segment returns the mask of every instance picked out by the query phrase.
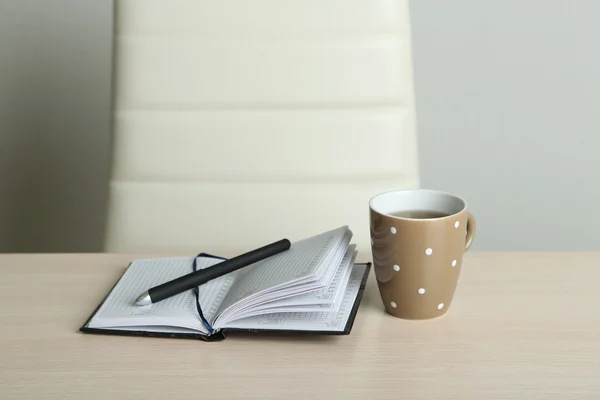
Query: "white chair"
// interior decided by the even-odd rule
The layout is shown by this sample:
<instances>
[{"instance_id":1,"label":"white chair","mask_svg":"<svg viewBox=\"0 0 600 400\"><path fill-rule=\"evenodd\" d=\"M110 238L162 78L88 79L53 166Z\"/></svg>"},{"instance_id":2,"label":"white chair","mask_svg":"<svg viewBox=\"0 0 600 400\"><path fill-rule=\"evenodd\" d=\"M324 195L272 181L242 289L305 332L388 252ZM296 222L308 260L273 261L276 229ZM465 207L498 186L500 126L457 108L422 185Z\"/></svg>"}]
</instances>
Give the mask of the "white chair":
<instances>
[{"instance_id":1,"label":"white chair","mask_svg":"<svg viewBox=\"0 0 600 400\"><path fill-rule=\"evenodd\" d=\"M201 251L229 255L255 248L284 237L295 240L348 224L360 251L369 252L368 200L374 194L395 188L416 188L419 183L408 1L394 0L167 0L116 0L113 159L105 250L111 252L193 253Z\"/></svg>"}]
</instances>

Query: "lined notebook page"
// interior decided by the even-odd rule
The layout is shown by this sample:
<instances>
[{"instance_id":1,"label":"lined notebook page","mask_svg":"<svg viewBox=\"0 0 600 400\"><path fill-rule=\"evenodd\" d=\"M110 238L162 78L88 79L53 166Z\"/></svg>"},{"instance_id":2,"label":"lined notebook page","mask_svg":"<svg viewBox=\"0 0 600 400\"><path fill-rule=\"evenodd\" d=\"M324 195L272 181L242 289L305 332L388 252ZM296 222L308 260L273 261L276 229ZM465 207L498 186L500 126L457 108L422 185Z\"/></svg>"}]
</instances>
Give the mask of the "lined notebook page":
<instances>
[{"instance_id":1,"label":"lined notebook page","mask_svg":"<svg viewBox=\"0 0 600 400\"><path fill-rule=\"evenodd\" d=\"M195 296L191 290L176 295L154 304L146 306L136 306L135 301L140 294L155 286L189 273L193 271L192 266L193 258L186 257L176 258L141 259L133 261L89 324L90 327L106 327L156 325L176 326L205 331L197 312ZM199 299L204 309L217 311L218 305L213 304L215 299L218 299L223 285L230 284L231 277L227 278L223 277L209 282L201 287ZM221 261L217 259L200 258L198 262L198 268L204 268Z\"/></svg>"},{"instance_id":2,"label":"lined notebook page","mask_svg":"<svg viewBox=\"0 0 600 400\"><path fill-rule=\"evenodd\" d=\"M202 309L205 318L211 323L217 315L220 308L228 292L235 281L239 271L235 271L199 286L199 292L198 301ZM197 269L203 269L216 264L221 261L213 258L203 257L199 257L197 260Z\"/></svg>"},{"instance_id":3,"label":"lined notebook page","mask_svg":"<svg viewBox=\"0 0 600 400\"><path fill-rule=\"evenodd\" d=\"M279 308L295 306L300 306L306 309L311 306L318 305L333 305L337 299L339 303L345 290L357 254L355 250L356 245L351 245L348 249L343 259L335 273L334 279L329 286L309 293L274 300L262 305L254 307L250 310L258 311L274 308ZM261 314L259 312L255 315Z\"/></svg>"},{"instance_id":4,"label":"lined notebook page","mask_svg":"<svg viewBox=\"0 0 600 400\"><path fill-rule=\"evenodd\" d=\"M349 234L344 237L342 241L343 245L338 247L335 251L331 251L329 255L321 265L325 265L319 273L320 277L318 283L321 286L326 287L330 286L335 276L336 268L332 268L333 266L338 265L342 262L345 255L350 244L351 237Z\"/></svg>"},{"instance_id":5,"label":"lined notebook page","mask_svg":"<svg viewBox=\"0 0 600 400\"><path fill-rule=\"evenodd\" d=\"M354 251L345 258L345 261L338 270L335 280L330 287L321 290L289 297L283 299L270 301L264 304L247 309L230 316L231 317L222 323L227 325L227 321L262 315L285 312L287 313L292 312L319 311L336 312L340 309L354 265L356 254ZM353 245L352 250L356 247Z\"/></svg>"},{"instance_id":6,"label":"lined notebook page","mask_svg":"<svg viewBox=\"0 0 600 400\"><path fill-rule=\"evenodd\" d=\"M286 312L250 317L230 322L226 324L226 328L257 329L282 330L325 331L343 331L351 312L367 267L365 264L356 264L351 273L347 288L338 312Z\"/></svg>"},{"instance_id":7,"label":"lined notebook page","mask_svg":"<svg viewBox=\"0 0 600 400\"><path fill-rule=\"evenodd\" d=\"M290 249L240 270L239 277L232 286L221 307L222 311L241 300L267 290L271 290L294 281L314 277L321 264L322 260L326 257L334 244L339 242L349 230L346 226L306 239L292 243Z\"/></svg>"}]
</instances>

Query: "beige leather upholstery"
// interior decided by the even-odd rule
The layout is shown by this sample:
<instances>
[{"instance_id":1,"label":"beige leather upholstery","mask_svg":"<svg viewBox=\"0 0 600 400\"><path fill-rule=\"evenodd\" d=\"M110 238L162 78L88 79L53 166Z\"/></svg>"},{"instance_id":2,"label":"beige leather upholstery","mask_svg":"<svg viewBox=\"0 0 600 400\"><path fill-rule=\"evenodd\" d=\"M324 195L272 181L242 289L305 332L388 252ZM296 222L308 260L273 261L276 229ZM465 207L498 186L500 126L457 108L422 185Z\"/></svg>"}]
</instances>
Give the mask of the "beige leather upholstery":
<instances>
[{"instance_id":1,"label":"beige leather upholstery","mask_svg":"<svg viewBox=\"0 0 600 400\"><path fill-rule=\"evenodd\" d=\"M116 0L114 147L106 244L107 252L196 252L228 253L249 250L284 237L295 240L346 224L354 231L359 250L369 251L368 198L384 190L419 187L408 3L400 0Z\"/></svg>"}]
</instances>

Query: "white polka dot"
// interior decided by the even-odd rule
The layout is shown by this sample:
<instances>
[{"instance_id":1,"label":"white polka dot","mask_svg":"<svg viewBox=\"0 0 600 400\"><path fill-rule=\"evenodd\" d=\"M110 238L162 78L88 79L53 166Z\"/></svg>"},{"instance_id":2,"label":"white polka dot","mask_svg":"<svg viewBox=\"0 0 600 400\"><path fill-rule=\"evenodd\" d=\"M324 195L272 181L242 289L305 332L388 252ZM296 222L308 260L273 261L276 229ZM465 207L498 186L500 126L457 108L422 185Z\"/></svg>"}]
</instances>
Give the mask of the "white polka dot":
<instances>
[{"instance_id":1,"label":"white polka dot","mask_svg":"<svg viewBox=\"0 0 600 400\"><path fill-rule=\"evenodd\" d=\"M390 231L392 234L396 234L397 231L395 227L391 227L390 230Z\"/></svg>"},{"instance_id":2,"label":"white polka dot","mask_svg":"<svg viewBox=\"0 0 600 400\"><path fill-rule=\"evenodd\" d=\"M393 267L394 271L398 272L400 269L399 265L394 265Z\"/></svg>"},{"instance_id":3,"label":"white polka dot","mask_svg":"<svg viewBox=\"0 0 600 400\"><path fill-rule=\"evenodd\" d=\"M418 292L419 294L423 294L425 293L425 289L424 288L420 288L419 290L418 288Z\"/></svg>"},{"instance_id":4,"label":"white polka dot","mask_svg":"<svg viewBox=\"0 0 600 400\"><path fill-rule=\"evenodd\" d=\"M441 303L437 306L438 310L440 310L445 306L443 305L445 304Z\"/></svg>"},{"instance_id":5,"label":"white polka dot","mask_svg":"<svg viewBox=\"0 0 600 400\"><path fill-rule=\"evenodd\" d=\"M396 308L397 307L396 303L392 301L390 304L392 308Z\"/></svg>"},{"instance_id":6,"label":"white polka dot","mask_svg":"<svg viewBox=\"0 0 600 400\"><path fill-rule=\"evenodd\" d=\"M455 228L458 228L460 226L460 222L458 221L456 221L454 225Z\"/></svg>"},{"instance_id":7,"label":"white polka dot","mask_svg":"<svg viewBox=\"0 0 600 400\"><path fill-rule=\"evenodd\" d=\"M431 248L427 248L425 251L425 254L429 256L430 255L434 252L433 251Z\"/></svg>"},{"instance_id":8,"label":"white polka dot","mask_svg":"<svg viewBox=\"0 0 600 400\"><path fill-rule=\"evenodd\" d=\"M455 267L457 264L457 260L453 260L452 263L452 267Z\"/></svg>"}]
</instances>

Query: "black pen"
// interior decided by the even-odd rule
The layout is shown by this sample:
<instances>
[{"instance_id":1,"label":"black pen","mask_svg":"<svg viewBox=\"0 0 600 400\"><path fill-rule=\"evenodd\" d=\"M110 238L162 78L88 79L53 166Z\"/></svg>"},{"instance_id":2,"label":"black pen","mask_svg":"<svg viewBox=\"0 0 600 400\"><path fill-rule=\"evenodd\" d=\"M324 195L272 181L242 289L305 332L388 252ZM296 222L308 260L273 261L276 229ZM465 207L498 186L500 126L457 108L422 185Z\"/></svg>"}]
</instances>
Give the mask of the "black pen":
<instances>
[{"instance_id":1,"label":"black pen","mask_svg":"<svg viewBox=\"0 0 600 400\"><path fill-rule=\"evenodd\" d=\"M292 243L287 239L283 239L278 241L227 260L226 260L207 268L199 270L154 287L139 296L136 301L136 305L149 305L201 285L209 281L277 254L289 249Z\"/></svg>"}]
</instances>

